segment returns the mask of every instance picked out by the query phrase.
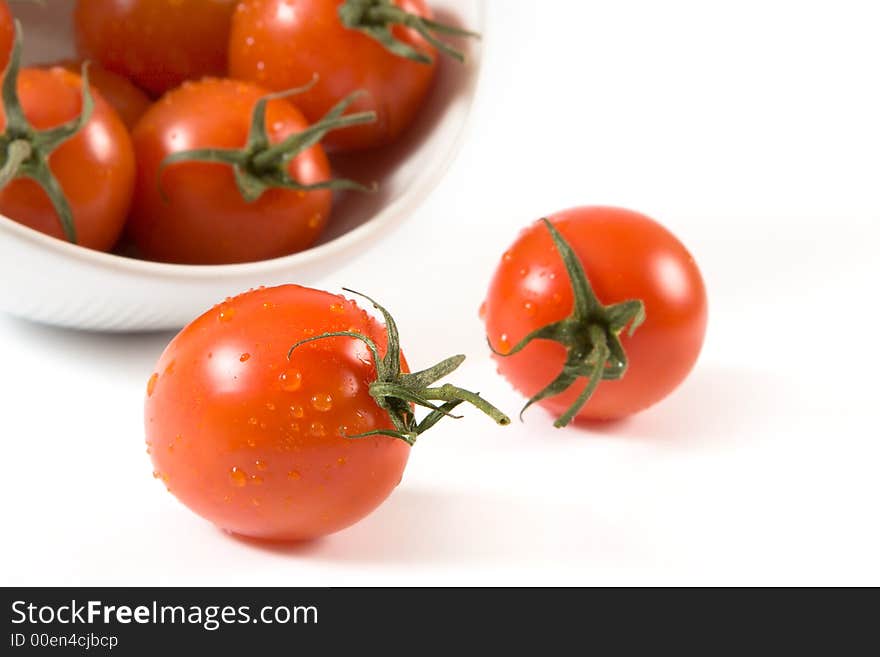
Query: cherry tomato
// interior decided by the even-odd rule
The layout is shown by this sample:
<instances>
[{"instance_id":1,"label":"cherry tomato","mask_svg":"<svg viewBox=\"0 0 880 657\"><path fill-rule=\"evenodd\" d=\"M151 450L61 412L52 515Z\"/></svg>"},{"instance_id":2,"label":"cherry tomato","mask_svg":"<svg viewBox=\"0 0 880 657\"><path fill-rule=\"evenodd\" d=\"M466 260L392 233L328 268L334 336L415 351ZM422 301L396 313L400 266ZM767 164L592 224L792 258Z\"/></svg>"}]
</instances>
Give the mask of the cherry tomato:
<instances>
[{"instance_id":1,"label":"cherry tomato","mask_svg":"<svg viewBox=\"0 0 880 657\"><path fill-rule=\"evenodd\" d=\"M0 0L0 72L6 69L13 44L15 36L15 32L13 18L10 9L6 0Z\"/></svg>"},{"instance_id":2,"label":"cherry tomato","mask_svg":"<svg viewBox=\"0 0 880 657\"><path fill-rule=\"evenodd\" d=\"M305 540L346 528L375 509L400 482L415 437L463 401L474 403L504 425L509 419L475 395L452 386L430 387L433 382L454 370L464 357L450 358L412 380L391 319L385 328L350 300L322 291L289 285L251 291L220 304L191 323L168 345L148 383L145 406L146 437L156 475L183 504L225 530L253 537L277 540ZM412 395L447 402L416 427L409 402ZM341 330L360 337L327 335ZM407 401L394 396L393 390L403 390ZM381 380L381 393L373 386Z\"/></svg>"},{"instance_id":3,"label":"cherry tomato","mask_svg":"<svg viewBox=\"0 0 880 657\"><path fill-rule=\"evenodd\" d=\"M76 43L81 56L98 62L108 69L127 77L152 94L159 95L177 86L185 80L225 74L230 21L236 0L78 0L75 11Z\"/></svg>"},{"instance_id":4,"label":"cherry tomato","mask_svg":"<svg viewBox=\"0 0 880 657\"><path fill-rule=\"evenodd\" d=\"M139 88L133 84L130 80L95 63L89 63L89 78L90 82L107 102L114 108L129 130L133 129L139 119L152 104L150 98ZM83 61L79 60L65 60L54 64L76 73L80 73Z\"/></svg>"},{"instance_id":5,"label":"cherry tomato","mask_svg":"<svg viewBox=\"0 0 880 657\"><path fill-rule=\"evenodd\" d=\"M115 111L93 89L94 109L91 117L80 132L56 148L48 157L49 168L58 182L69 205L79 245L106 252L114 246L123 228L131 201L135 174L135 164L129 133ZM62 68L47 69L25 69L20 72L17 88L24 115L33 128L41 131L57 127L79 117L82 107L81 77ZM34 180L18 177L0 190L0 213L39 231L62 239L66 237L58 213L47 195ZM0 130L8 129L5 109L0 115Z\"/></svg>"},{"instance_id":6,"label":"cherry tomato","mask_svg":"<svg viewBox=\"0 0 880 657\"><path fill-rule=\"evenodd\" d=\"M642 309L646 318L631 334L622 326L593 341L611 344L617 334L628 361L620 378L602 381L575 416L580 419L615 419L640 411L663 399L685 379L701 351L707 319L707 298L701 274L691 254L669 231L648 217L631 211L607 207L580 207L562 212L548 218L580 262L600 304L611 305L627 301L621 321L638 323ZM571 277L547 226L540 221L526 228L504 254L491 282L482 313L491 347L502 354L510 353L531 333L571 317L575 306ZM553 339L536 338L512 356L496 355L499 372L527 397L532 398L559 376L571 351ZM563 391L538 401L557 417L571 409L588 384L589 377L580 376ZM581 362L590 351L589 332L583 322L576 330L563 326L562 335L572 335L574 347L582 349Z\"/></svg>"},{"instance_id":7,"label":"cherry tomato","mask_svg":"<svg viewBox=\"0 0 880 657\"><path fill-rule=\"evenodd\" d=\"M229 51L229 69L232 77L251 81L276 91L303 85L317 75L317 84L295 101L310 121L315 121L343 97L360 88L368 92L353 105L359 111L373 110L379 115L376 123L346 129L328 136L324 143L329 150L349 151L383 145L394 141L414 119L427 94L436 69L436 49L415 31L396 25L391 29L396 38L430 57L430 63L420 63L392 53L374 39L360 32L343 26L338 15L340 0L246 0L240 2L233 17ZM396 0L395 4L406 11L424 17L431 17L431 11L423 0Z\"/></svg>"},{"instance_id":8,"label":"cherry tomato","mask_svg":"<svg viewBox=\"0 0 880 657\"><path fill-rule=\"evenodd\" d=\"M130 233L143 256L155 260L195 264L216 264L255 261L286 255L310 247L320 235L330 213L333 195L327 190L307 191L276 188L269 189L255 200L245 200L237 184L232 166L226 163L191 161L173 164L159 171L165 158L180 151L198 149L242 149L248 140L251 120L257 102L269 92L253 85L226 79L206 79L196 83L188 83L168 94L145 114L132 134L139 169L133 210L129 225ZM270 144L276 144L308 127L308 122L289 101L280 99L267 103L265 125ZM286 170L293 179L307 185L329 181L331 168L321 147L315 144L289 161Z\"/></svg>"}]
</instances>

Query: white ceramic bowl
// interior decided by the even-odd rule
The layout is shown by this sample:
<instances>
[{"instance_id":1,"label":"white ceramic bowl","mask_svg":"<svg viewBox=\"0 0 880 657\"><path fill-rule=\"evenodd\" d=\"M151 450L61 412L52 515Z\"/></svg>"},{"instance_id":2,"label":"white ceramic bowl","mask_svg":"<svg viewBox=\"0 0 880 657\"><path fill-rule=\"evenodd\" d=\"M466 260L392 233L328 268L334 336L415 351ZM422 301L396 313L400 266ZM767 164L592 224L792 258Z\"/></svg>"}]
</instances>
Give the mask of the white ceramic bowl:
<instances>
[{"instance_id":1,"label":"white ceramic bowl","mask_svg":"<svg viewBox=\"0 0 880 657\"><path fill-rule=\"evenodd\" d=\"M0 215L0 310L33 321L81 329L109 331L143 331L178 328L221 299L253 287L294 282L306 285L329 273L349 255L375 246L388 229L412 213L433 189L455 156L476 89L480 65L479 41L459 44L467 49L468 62L464 67L447 60L439 67L437 81L416 126L398 144L372 158L366 171L362 164L337 162L338 174L364 180L379 180L382 189L376 194L348 194L339 200L322 241L312 249L281 258L250 264L215 266L172 265L138 260L81 248L32 230ZM53 61L72 54L71 20L72 0L56 0L43 6L14 3L13 10L22 21L25 33L25 59L29 62ZM484 32L484 0L432 0L437 17Z\"/></svg>"}]
</instances>

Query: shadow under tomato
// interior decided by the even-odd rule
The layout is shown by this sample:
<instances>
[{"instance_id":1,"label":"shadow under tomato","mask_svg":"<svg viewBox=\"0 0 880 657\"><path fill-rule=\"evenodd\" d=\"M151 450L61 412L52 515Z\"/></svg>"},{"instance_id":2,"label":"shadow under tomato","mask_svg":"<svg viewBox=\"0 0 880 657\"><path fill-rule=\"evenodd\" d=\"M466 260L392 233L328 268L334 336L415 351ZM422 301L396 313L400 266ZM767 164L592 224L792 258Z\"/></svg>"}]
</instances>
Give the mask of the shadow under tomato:
<instances>
[{"instance_id":1,"label":"shadow under tomato","mask_svg":"<svg viewBox=\"0 0 880 657\"><path fill-rule=\"evenodd\" d=\"M764 426L775 416L785 413L786 408L796 408L800 403L786 387L783 381L762 372L713 366L698 366L688 379L669 397L650 408L630 417L609 421L589 421L579 420L560 432L558 438L571 438L573 433L586 437L602 437L613 439L637 440L661 446L688 448L749 441L754 429ZM544 409L534 411L535 417L543 413L543 418L533 417L530 422L552 421L551 417Z\"/></svg>"},{"instance_id":2,"label":"shadow under tomato","mask_svg":"<svg viewBox=\"0 0 880 657\"><path fill-rule=\"evenodd\" d=\"M232 535L232 539L249 548L288 557L322 561L373 564L391 563L396 564L466 563L491 564L595 559L625 562L634 558L634 545L623 537L618 529L599 517L591 517L585 506L559 502L548 504L535 500L514 500L482 493L464 494L458 492L444 493L415 488L402 488L374 513L349 529L319 540L289 544L260 541Z\"/></svg>"}]
</instances>

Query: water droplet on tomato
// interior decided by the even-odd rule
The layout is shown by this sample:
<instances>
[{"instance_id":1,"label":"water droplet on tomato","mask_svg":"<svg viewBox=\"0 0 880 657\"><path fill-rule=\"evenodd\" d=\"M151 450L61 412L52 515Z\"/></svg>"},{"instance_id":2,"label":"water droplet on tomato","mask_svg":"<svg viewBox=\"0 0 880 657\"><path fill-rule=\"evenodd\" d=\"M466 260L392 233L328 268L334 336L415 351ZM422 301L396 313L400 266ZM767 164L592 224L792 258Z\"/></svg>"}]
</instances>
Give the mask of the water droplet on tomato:
<instances>
[{"instance_id":1,"label":"water droplet on tomato","mask_svg":"<svg viewBox=\"0 0 880 657\"><path fill-rule=\"evenodd\" d=\"M308 223L309 228L313 229L317 229L321 224L323 217L320 213L314 213L310 218Z\"/></svg>"},{"instance_id":2,"label":"water droplet on tomato","mask_svg":"<svg viewBox=\"0 0 880 657\"><path fill-rule=\"evenodd\" d=\"M332 303L329 308L331 312L338 314L340 314L344 312L344 307L343 303Z\"/></svg>"},{"instance_id":3,"label":"water droplet on tomato","mask_svg":"<svg viewBox=\"0 0 880 657\"><path fill-rule=\"evenodd\" d=\"M257 425L258 423L258 419L255 417L251 417L248 421L250 425Z\"/></svg>"},{"instance_id":4,"label":"water droplet on tomato","mask_svg":"<svg viewBox=\"0 0 880 657\"><path fill-rule=\"evenodd\" d=\"M232 307L226 304L221 304L220 309L218 317L220 321L225 322L231 321L235 314L235 308Z\"/></svg>"},{"instance_id":5,"label":"water droplet on tomato","mask_svg":"<svg viewBox=\"0 0 880 657\"><path fill-rule=\"evenodd\" d=\"M158 373L153 373L150 377L147 384L147 396L151 397L155 389L158 379Z\"/></svg>"},{"instance_id":6,"label":"water droplet on tomato","mask_svg":"<svg viewBox=\"0 0 880 657\"><path fill-rule=\"evenodd\" d=\"M250 480L252 484L257 485L261 485L263 482L263 478L260 476L255 474L250 476Z\"/></svg>"},{"instance_id":7,"label":"water droplet on tomato","mask_svg":"<svg viewBox=\"0 0 880 657\"><path fill-rule=\"evenodd\" d=\"M506 333L502 333L499 339L499 343L498 345L499 349L503 354L509 351L511 347L510 341L508 336Z\"/></svg>"},{"instance_id":8,"label":"water droplet on tomato","mask_svg":"<svg viewBox=\"0 0 880 657\"><path fill-rule=\"evenodd\" d=\"M320 422L311 422L309 430L311 434L317 437L321 437L325 435L326 431L324 425Z\"/></svg>"},{"instance_id":9,"label":"water droplet on tomato","mask_svg":"<svg viewBox=\"0 0 880 657\"><path fill-rule=\"evenodd\" d=\"M255 462L255 466L258 470L263 471L267 470L268 466L265 462L260 460L256 460Z\"/></svg>"},{"instance_id":10,"label":"water droplet on tomato","mask_svg":"<svg viewBox=\"0 0 880 657\"><path fill-rule=\"evenodd\" d=\"M275 404L271 402L267 402L266 404L266 408L270 411L274 411L277 409L276 408Z\"/></svg>"},{"instance_id":11,"label":"water droplet on tomato","mask_svg":"<svg viewBox=\"0 0 880 657\"><path fill-rule=\"evenodd\" d=\"M291 412L294 418L301 419L304 415L304 411L303 407L297 405L291 406Z\"/></svg>"},{"instance_id":12,"label":"water droplet on tomato","mask_svg":"<svg viewBox=\"0 0 880 657\"><path fill-rule=\"evenodd\" d=\"M232 484L237 487L244 487L247 483L248 476L243 470L236 466L235 466L230 469L229 477Z\"/></svg>"},{"instance_id":13,"label":"water droplet on tomato","mask_svg":"<svg viewBox=\"0 0 880 657\"><path fill-rule=\"evenodd\" d=\"M343 457L339 457L337 460L337 464L340 466L342 466L346 464L346 459Z\"/></svg>"},{"instance_id":14,"label":"water droplet on tomato","mask_svg":"<svg viewBox=\"0 0 880 657\"><path fill-rule=\"evenodd\" d=\"M248 353L242 353L240 357L240 362L244 363L244 362L248 361L251 357L252 356Z\"/></svg>"},{"instance_id":15,"label":"water droplet on tomato","mask_svg":"<svg viewBox=\"0 0 880 657\"><path fill-rule=\"evenodd\" d=\"M279 378L280 384L282 389L287 392L295 392L301 388L303 378L301 372L295 369L289 369L282 373Z\"/></svg>"},{"instance_id":16,"label":"water droplet on tomato","mask_svg":"<svg viewBox=\"0 0 880 657\"><path fill-rule=\"evenodd\" d=\"M331 410L333 405L333 399L332 395L325 393L319 393L311 396L311 403L314 409L320 412L327 412Z\"/></svg>"},{"instance_id":17,"label":"water droplet on tomato","mask_svg":"<svg viewBox=\"0 0 880 657\"><path fill-rule=\"evenodd\" d=\"M523 308L527 316L534 316L536 313L536 309L535 305L531 302L526 302L523 304Z\"/></svg>"},{"instance_id":18,"label":"water droplet on tomato","mask_svg":"<svg viewBox=\"0 0 880 657\"><path fill-rule=\"evenodd\" d=\"M301 475L299 471L295 470L292 470L287 473L288 478L292 480L299 480L301 479Z\"/></svg>"},{"instance_id":19,"label":"water droplet on tomato","mask_svg":"<svg viewBox=\"0 0 880 657\"><path fill-rule=\"evenodd\" d=\"M504 253L502 257L503 261L507 262L511 261L513 257L512 253L509 250Z\"/></svg>"},{"instance_id":20,"label":"water droplet on tomato","mask_svg":"<svg viewBox=\"0 0 880 657\"><path fill-rule=\"evenodd\" d=\"M251 448L255 448L257 444L255 440L251 438L249 438L246 442L249 447Z\"/></svg>"}]
</instances>

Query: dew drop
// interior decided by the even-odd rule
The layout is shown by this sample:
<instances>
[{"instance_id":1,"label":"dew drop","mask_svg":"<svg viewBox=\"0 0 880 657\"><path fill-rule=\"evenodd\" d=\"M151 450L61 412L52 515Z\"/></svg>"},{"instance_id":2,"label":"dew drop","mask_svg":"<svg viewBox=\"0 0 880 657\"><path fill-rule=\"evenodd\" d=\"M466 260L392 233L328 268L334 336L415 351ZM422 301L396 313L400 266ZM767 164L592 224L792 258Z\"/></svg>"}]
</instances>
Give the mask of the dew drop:
<instances>
[{"instance_id":1,"label":"dew drop","mask_svg":"<svg viewBox=\"0 0 880 657\"><path fill-rule=\"evenodd\" d=\"M147 396L151 397L155 389L158 379L158 373L153 373L150 377L147 384Z\"/></svg>"},{"instance_id":2,"label":"dew drop","mask_svg":"<svg viewBox=\"0 0 880 657\"><path fill-rule=\"evenodd\" d=\"M523 268L520 268L519 273L520 276L524 277L527 275L528 271L529 270L525 267L521 267Z\"/></svg>"},{"instance_id":3,"label":"dew drop","mask_svg":"<svg viewBox=\"0 0 880 657\"><path fill-rule=\"evenodd\" d=\"M301 388L303 378L301 372L295 369L289 369L282 373L279 378L280 384L282 389L287 392L295 392Z\"/></svg>"},{"instance_id":4,"label":"dew drop","mask_svg":"<svg viewBox=\"0 0 880 657\"><path fill-rule=\"evenodd\" d=\"M509 337L506 333L502 333L499 339L499 350L505 353L510 350L511 346L510 342Z\"/></svg>"},{"instance_id":5,"label":"dew drop","mask_svg":"<svg viewBox=\"0 0 880 657\"><path fill-rule=\"evenodd\" d=\"M248 421L249 424L254 426L258 424L258 419L255 417L251 417Z\"/></svg>"},{"instance_id":6,"label":"dew drop","mask_svg":"<svg viewBox=\"0 0 880 657\"><path fill-rule=\"evenodd\" d=\"M315 421L310 424L310 433L317 437L321 437L325 435L326 431L324 425L320 422Z\"/></svg>"},{"instance_id":7,"label":"dew drop","mask_svg":"<svg viewBox=\"0 0 880 657\"><path fill-rule=\"evenodd\" d=\"M531 302L526 302L523 304L523 308L527 316L534 316L536 313L536 309L535 305Z\"/></svg>"},{"instance_id":8,"label":"dew drop","mask_svg":"<svg viewBox=\"0 0 880 657\"><path fill-rule=\"evenodd\" d=\"M297 405L291 406L291 412L294 418L301 419L304 415L304 411L303 407Z\"/></svg>"},{"instance_id":9,"label":"dew drop","mask_svg":"<svg viewBox=\"0 0 880 657\"><path fill-rule=\"evenodd\" d=\"M275 404L271 402L267 402L266 404L266 408L270 411L274 411L277 409L276 408Z\"/></svg>"},{"instance_id":10,"label":"dew drop","mask_svg":"<svg viewBox=\"0 0 880 657\"><path fill-rule=\"evenodd\" d=\"M308 222L309 228L313 229L317 229L320 225L323 219L322 213L316 213L311 216Z\"/></svg>"},{"instance_id":11,"label":"dew drop","mask_svg":"<svg viewBox=\"0 0 880 657\"><path fill-rule=\"evenodd\" d=\"M263 471L267 470L268 466L265 462L260 460L256 460L255 462L255 466L258 470Z\"/></svg>"},{"instance_id":12,"label":"dew drop","mask_svg":"<svg viewBox=\"0 0 880 657\"><path fill-rule=\"evenodd\" d=\"M332 303L329 308L331 312L338 314L340 314L344 312L344 305L341 303Z\"/></svg>"},{"instance_id":13,"label":"dew drop","mask_svg":"<svg viewBox=\"0 0 880 657\"><path fill-rule=\"evenodd\" d=\"M254 474L250 476L250 480L252 484L257 485L261 485L263 482L263 478L259 475Z\"/></svg>"},{"instance_id":14,"label":"dew drop","mask_svg":"<svg viewBox=\"0 0 880 657\"><path fill-rule=\"evenodd\" d=\"M333 399L331 395L326 393L319 393L311 396L311 403L314 409L320 412L327 412L331 410L333 406Z\"/></svg>"},{"instance_id":15,"label":"dew drop","mask_svg":"<svg viewBox=\"0 0 880 657\"><path fill-rule=\"evenodd\" d=\"M503 261L508 262L512 260L513 256L511 252L512 251L506 251L503 255L502 257Z\"/></svg>"},{"instance_id":16,"label":"dew drop","mask_svg":"<svg viewBox=\"0 0 880 657\"><path fill-rule=\"evenodd\" d=\"M244 487L247 483L248 478L246 473L241 469L234 465L231 469L229 473L229 477L232 484L237 487Z\"/></svg>"},{"instance_id":17,"label":"dew drop","mask_svg":"<svg viewBox=\"0 0 880 657\"><path fill-rule=\"evenodd\" d=\"M235 309L227 304L221 304L220 309L218 317L220 321L225 322L231 321L235 314Z\"/></svg>"},{"instance_id":18,"label":"dew drop","mask_svg":"<svg viewBox=\"0 0 880 657\"><path fill-rule=\"evenodd\" d=\"M244 362L248 361L251 357L252 356L248 353L242 353L240 357L240 362L244 363Z\"/></svg>"},{"instance_id":19,"label":"dew drop","mask_svg":"<svg viewBox=\"0 0 880 657\"><path fill-rule=\"evenodd\" d=\"M251 448L255 448L257 443L256 442L254 439L250 438L246 441L246 442L249 447Z\"/></svg>"},{"instance_id":20,"label":"dew drop","mask_svg":"<svg viewBox=\"0 0 880 657\"><path fill-rule=\"evenodd\" d=\"M345 465L346 461L347 460L343 457L339 457L337 460L337 464L340 466L341 466Z\"/></svg>"}]
</instances>

